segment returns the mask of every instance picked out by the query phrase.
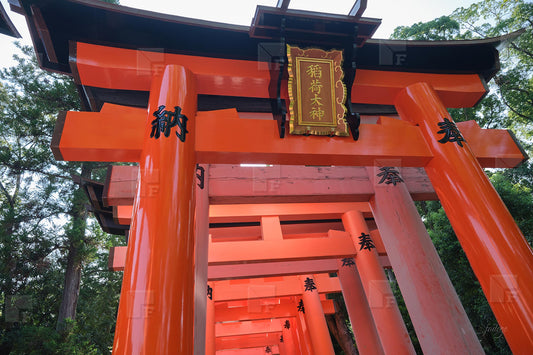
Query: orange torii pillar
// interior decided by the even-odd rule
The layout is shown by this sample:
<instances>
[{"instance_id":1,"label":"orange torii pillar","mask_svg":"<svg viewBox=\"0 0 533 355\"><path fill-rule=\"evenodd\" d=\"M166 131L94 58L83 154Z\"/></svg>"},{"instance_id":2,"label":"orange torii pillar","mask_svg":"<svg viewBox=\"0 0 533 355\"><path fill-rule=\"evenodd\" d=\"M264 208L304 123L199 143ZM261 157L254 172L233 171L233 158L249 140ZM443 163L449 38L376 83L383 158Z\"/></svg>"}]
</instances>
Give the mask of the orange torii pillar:
<instances>
[{"instance_id":1,"label":"orange torii pillar","mask_svg":"<svg viewBox=\"0 0 533 355\"><path fill-rule=\"evenodd\" d=\"M483 354L483 349L445 270L406 186L402 180L397 169L387 168L389 172L398 176L399 182L375 184L375 195L370 201L374 217L408 310L422 349L426 353L460 353ZM383 169L375 168L368 168L370 179L375 180L376 176L383 173Z\"/></svg>"},{"instance_id":2,"label":"orange torii pillar","mask_svg":"<svg viewBox=\"0 0 533 355\"><path fill-rule=\"evenodd\" d=\"M298 308L298 312L296 318L296 329L298 337L298 341L300 350L300 354L305 355L313 355L313 351L312 346L310 339L310 335L309 330L306 323L305 312L304 308L299 308L303 306L303 298L294 297L295 302L299 305Z\"/></svg>"},{"instance_id":3,"label":"orange torii pillar","mask_svg":"<svg viewBox=\"0 0 533 355\"><path fill-rule=\"evenodd\" d=\"M465 142L439 97L427 83L417 83L404 88L395 99L395 105L401 117L418 125L428 144L434 157L425 167L428 176L434 187L459 240L479 281L511 349L516 354L530 353L533 348L533 253L515 222L474 156L467 142Z\"/></svg>"},{"instance_id":4,"label":"orange torii pillar","mask_svg":"<svg viewBox=\"0 0 533 355\"><path fill-rule=\"evenodd\" d=\"M206 349L206 337L207 307L209 291L207 282L208 278L208 257L209 235L209 207L208 184L207 178L208 174L208 166L197 166L197 174L199 181L196 185L196 220L195 271L195 305L194 314L195 318L194 341L194 351L198 354L207 354ZM214 312L212 319L214 322Z\"/></svg>"},{"instance_id":5,"label":"orange torii pillar","mask_svg":"<svg viewBox=\"0 0 533 355\"><path fill-rule=\"evenodd\" d=\"M338 276L341 286L344 300L354 335L358 350L360 354L384 354L381 343L363 287L362 283L353 258L338 259Z\"/></svg>"},{"instance_id":6,"label":"orange torii pillar","mask_svg":"<svg viewBox=\"0 0 533 355\"><path fill-rule=\"evenodd\" d=\"M205 351L205 355L216 355L216 342L215 319L215 303L213 297L213 289L214 283L208 283L207 292L206 317Z\"/></svg>"},{"instance_id":7,"label":"orange torii pillar","mask_svg":"<svg viewBox=\"0 0 533 355\"><path fill-rule=\"evenodd\" d=\"M282 332L285 354L290 355L299 355L300 353L298 349L297 342L296 332L295 325L296 327L295 321L292 317L291 319L282 319Z\"/></svg>"},{"instance_id":8,"label":"orange torii pillar","mask_svg":"<svg viewBox=\"0 0 533 355\"><path fill-rule=\"evenodd\" d=\"M314 279L313 275L301 275L299 278L301 283L302 291L302 298L305 311L304 313L307 327L308 327L314 354L327 355L334 355L334 351L326 320L324 314L317 286Z\"/></svg>"},{"instance_id":9,"label":"orange torii pillar","mask_svg":"<svg viewBox=\"0 0 533 355\"><path fill-rule=\"evenodd\" d=\"M388 281L384 271L379 261L376 249L369 247L365 248L370 237L368 228L362 213L358 211L349 211L343 214L342 219L345 230L351 235L358 251L355 258L356 264L381 342L383 349L386 354L415 354L415 351L404 323Z\"/></svg>"},{"instance_id":10,"label":"orange torii pillar","mask_svg":"<svg viewBox=\"0 0 533 355\"><path fill-rule=\"evenodd\" d=\"M195 225L195 120L197 101L194 77L186 68L176 65L167 65L160 76L154 77L151 88L148 110L144 133L144 143L140 161L140 177L136 195L125 266L113 350L114 354L193 354L194 331ZM179 105L182 114L188 117L186 128L182 127L183 142L177 135L178 131L171 130L170 135L150 138L154 115L163 105L172 112Z\"/></svg>"}]
</instances>

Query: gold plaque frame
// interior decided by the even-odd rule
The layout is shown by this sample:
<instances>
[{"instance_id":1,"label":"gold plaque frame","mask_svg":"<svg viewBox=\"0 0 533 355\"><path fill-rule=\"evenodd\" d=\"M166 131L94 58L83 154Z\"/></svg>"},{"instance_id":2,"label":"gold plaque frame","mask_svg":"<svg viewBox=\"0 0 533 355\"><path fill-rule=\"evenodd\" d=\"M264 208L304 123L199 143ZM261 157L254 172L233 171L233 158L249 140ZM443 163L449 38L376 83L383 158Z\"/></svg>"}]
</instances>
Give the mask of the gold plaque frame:
<instances>
[{"instance_id":1,"label":"gold plaque frame","mask_svg":"<svg viewBox=\"0 0 533 355\"><path fill-rule=\"evenodd\" d=\"M342 68L342 51L337 50L327 51L313 48L304 50L294 46L287 45L288 66L289 80L288 84L290 124L290 134L311 135L349 136L347 124L344 117L346 112L344 103L346 98L346 90L343 80L344 74Z\"/></svg>"}]
</instances>

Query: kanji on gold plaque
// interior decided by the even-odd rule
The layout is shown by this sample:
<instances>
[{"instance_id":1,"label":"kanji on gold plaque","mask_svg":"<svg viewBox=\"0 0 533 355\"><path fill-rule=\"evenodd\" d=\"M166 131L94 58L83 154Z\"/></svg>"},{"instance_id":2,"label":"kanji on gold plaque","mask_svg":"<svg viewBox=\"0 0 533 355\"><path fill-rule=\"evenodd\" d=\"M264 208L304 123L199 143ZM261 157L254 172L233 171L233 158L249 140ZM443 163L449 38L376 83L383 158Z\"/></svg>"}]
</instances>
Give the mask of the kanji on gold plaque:
<instances>
[{"instance_id":1,"label":"kanji on gold plaque","mask_svg":"<svg viewBox=\"0 0 533 355\"><path fill-rule=\"evenodd\" d=\"M348 136L347 125L344 118L346 110L344 104L346 96L346 89L343 82L342 57L342 51L337 50L327 51L312 48L304 50L297 47L288 45L287 47L289 80L288 88L290 103L289 109L290 117L290 134Z\"/></svg>"}]
</instances>

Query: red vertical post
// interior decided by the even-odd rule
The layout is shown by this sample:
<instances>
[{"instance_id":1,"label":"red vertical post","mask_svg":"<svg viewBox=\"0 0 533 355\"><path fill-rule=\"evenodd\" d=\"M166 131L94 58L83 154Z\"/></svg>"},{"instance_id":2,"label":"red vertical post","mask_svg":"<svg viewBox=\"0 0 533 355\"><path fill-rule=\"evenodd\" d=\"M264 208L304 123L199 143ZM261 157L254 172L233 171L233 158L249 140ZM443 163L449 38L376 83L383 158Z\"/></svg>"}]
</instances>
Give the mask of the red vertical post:
<instances>
[{"instance_id":1,"label":"red vertical post","mask_svg":"<svg viewBox=\"0 0 533 355\"><path fill-rule=\"evenodd\" d=\"M310 334L306 322L305 316L303 312L299 310L296 317L296 327L300 348L300 353L303 355L313 355L312 346L310 340ZM295 301L298 305L300 299L301 299L303 305L303 299L296 297L295 296Z\"/></svg>"},{"instance_id":2,"label":"red vertical post","mask_svg":"<svg viewBox=\"0 0 533 355\"><path fill-rule=\"evenodd\" d=\"M458 353L483 354L483 349L445 270L406 186L403 180L393 184L375 184L375 194L370 202L374 217L412 321L421 346L424 353ZM368 168L371 180L383 172L376 168ZM397 168L393 172L400 172Z\"/></svg>"},{"instance_id":3,"label":"red vertical post","mask_svg":"<svg viewBox=\"0 0 533 355\"><path fill-rule=\"evenodd\" d=\"M338 274L343 296L354 334L358 350L360 354L384 354L383 350L370 308L353 257L348 259L338 260Z\"/></svg>"},{"instance_id":4,"label":"red vertical post","mask_svg":"<svg viewBox=\"0 0 533 355\"><path fill-rule=\"evenodd\" d=\"M395 99L395 105L401 117L418 124L434 156L425 168L446 213L477 277L505 336L513 352L517 354L528 353L533 349L533 253L513 219L469 148L468 143L463 141L449 114L434 90L427 83L417 83L404 88Z\"/></svg>"},{"instance_id":5,"label":"red vertical post","mask_svg":"<svg viewBox=\"0 0 533 355\"><path fill-rule=\"evenodd\" d=\"M324 314L317 286L314 279L313 275L300 275L300 279L302 290L302 296L305 312L304 311L307 327L308 327L314 354L327 355L334 355L334 351L326 320Z\"/></svg>"},{"instance_id":6,"label":"red vertical post","mask_svg":"<svg viewBox=\"0 0 533 355\"><path fill-rule=\"evenodd\" d=\"M351 236L358 251L355 258L356 264L374 320L381 342L383 349L385 353L398 354L415 354L415 352L395 299L384 271L378 259L377 252L375 248L368 247L368 243L364 243L364 240L368 240L370 234L364 218L361 212L357 211L350 211L345 213L342 217L343 224L345 229Z\"/></svg>"},{"instance_id":7,"label":"red vertical post","mask_svg":"<svg viewBox=\"0 0 533 355\"><path fill-rule=\"evenodd\" d=\"M213 290L214 284L209 282L208 287L206 310L206 322L205 345L205 355L216 355L216 343L215 320L215 303L213 298L213 294L216 290Z\"/></svg>"},{"instance_id":8,"label":"red vertical post","mask_svg":"<svg viewBox=\"0 0 533 355\"><path fill-rule=\"evenodd\" d=\"M206 296L208 293L207 285L208 275L208 256L209 234L209 209L208 186L208 166L207 165L198 167L196 174L201 177L197 179L196 188L196 234L195 257L195 305L194 314L195 318L194 339L194 353L198 355L202 354L206 354L206 314L208 298Z\"/></svg>"},{"instance_id":9,"label":"red vertical post","mask_svg":"<svg viewBox=\"0 0 533 355\"><path fill-rule=\"evenodd\" d=\"M286 319L282 320L282 331L285 353L288 355L299 355L300 352L297 346L296 331L296 326L295 321L292 317L291 319Z\"/></svg>"},{"instance_id":10,"label":"red vertical post","mask_svg":"<svg viewBox=\"0 0 533 355\"><path fill-rule=\"evenodd\" d=\"M140 173L131 226L113 349L115 354L136 354L149 353L172 354L192 354L194 338L194 281L195 277L194 260L195 230L195 120L197 101L194 75L185 68L177 65L168 65L160 76L153 78L144 135L145 140L140 162ZM162 132L159 138L150 137L154 115L162 106L168 111L175 112L175 107L181 107L181 113L188 118L186 128L174 127L167 138ZM184 141L180 140L176 133L184 135Z\"/></svg>"}]
</instances>

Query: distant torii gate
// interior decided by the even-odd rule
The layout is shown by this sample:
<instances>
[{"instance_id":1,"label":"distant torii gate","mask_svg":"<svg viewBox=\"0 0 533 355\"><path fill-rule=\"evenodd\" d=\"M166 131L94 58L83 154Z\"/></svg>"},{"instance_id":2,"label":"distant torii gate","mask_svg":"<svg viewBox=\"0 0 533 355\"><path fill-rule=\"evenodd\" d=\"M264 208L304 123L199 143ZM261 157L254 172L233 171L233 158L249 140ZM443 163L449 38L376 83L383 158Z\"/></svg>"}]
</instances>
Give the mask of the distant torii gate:
<instances>
[{"instance_id":1,"label":"distant torii gate","mask_svg":"<svg viewBox=\"0 0 533 355\"><path fill-rule=\"evenodd\" d=\"M358 348L377 352L414 353L397 308L374 304L373 291L388 297L390 290L363 212L371 212L403 294L424 352L483 352L419 217L401 171L404 167L423 168L446 212L508 342L514 353L527 353L533 346L533 253L483 171L482 167L514 167L527 158L508 131L480 129L474 122L455 125L445 107L473 107L486 93L485 83L498 71L497 44L512 37L439 44L369 40L381 21L361 17L365 1L357 2L348 16L303 12L287 9L289 0L279 1L276 8L258 7L252 27L244 28L149 13L89 0L44 2L33 0L10 1L12 9L26 15L40 63L46 69L73 75L86 108L96 112L67 112L59 116L51 147L57 159L80 161L137 162L139 166L114 344L115 354L160 353L192 354L199 351L200 326L209 316L207 293L208 257L214 266L226 266L241 262L291 262L309 257L338 259L356 257L351 271L336 265L348 310L363 309L363 314L350 313L350 318L374 322L373 345L363 341L370 334L355 333ZM205 185L206 164L243 164L358 166L364 169L366 199L359 193L359 202L367 206L341 211L342 231L330 231L331 245L315 239L307 250L301 240L287 238L282 229L282 214L291 209L289 198L272 210L265 203L269 194L249 199L262 211L251 218L260 221L262 241L222 241L208 253L209 193L196 185ZM336 137L331 123L318 122L320 127L311 129L296 118L294 65L287 84L286 65L287 45L344 50L344 76L339 79L346 95L346 117L352 138ZM312 335L306 351L321 354L332 353L319 292L312 274L302 274L292 280L301 290L303 304L311 310L305 317L296 317L302 337ZM280 331L242 334L221 324L222 333L234 335L230 348L245 340L252 347ZM280 257L261 255L261 245L298 245L298 251L280 251ZM315 131L332 136L317 137L285 134L299 123L304 134ZM245 218L242 206L226 207L227 218ZM321 118L322 97L311 97L316 117ZM309 204L296 220L306 220L316 206ZM240 254L235 248L246 245L251 252ZM346 127L343 115L332 123ZM256 332L265 325L245 325ZM289 124L285 122L287 107L291 113ZM312 90L322 88L316 81Z\"/></svg>"}]
</instances>

